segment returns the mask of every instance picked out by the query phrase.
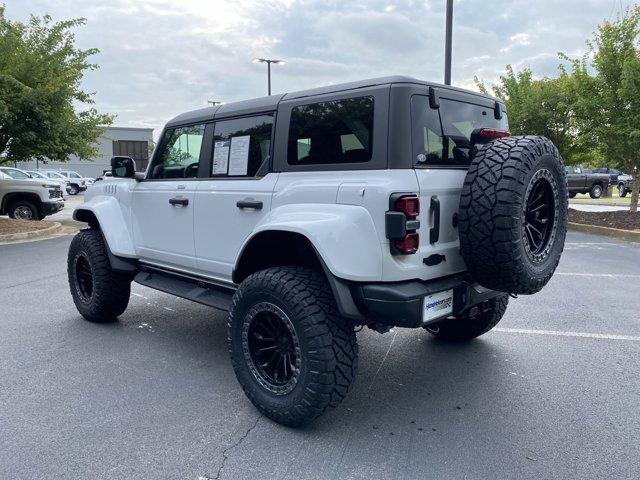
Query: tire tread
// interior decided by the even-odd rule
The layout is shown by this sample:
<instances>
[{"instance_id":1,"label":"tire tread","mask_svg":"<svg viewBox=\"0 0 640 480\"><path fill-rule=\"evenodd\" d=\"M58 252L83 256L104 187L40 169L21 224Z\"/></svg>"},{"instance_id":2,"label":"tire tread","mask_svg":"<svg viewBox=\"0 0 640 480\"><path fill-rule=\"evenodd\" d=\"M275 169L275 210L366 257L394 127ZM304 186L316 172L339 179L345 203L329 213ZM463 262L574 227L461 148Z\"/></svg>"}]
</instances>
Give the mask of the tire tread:
<instances>
[{"instance_id":1,"label":"tire tread","mask_svg":"<svg viewBox=\"0 0 640 480\"><path fill-rule=\"evenodd\" d=\"M268 269L253 274L244 281L234 295L228 323L228 346L233 366L244 392L251 401L263 414L279 423L290 426L298 426L310 423L331 408L337 407L347 394L357 372L357 358L358 348L352 323L340 316L331 291L325 278L318 272L309 268L297 266L289 266ZM305 386L303 396L287 409L270 409L260 402L253 390L258 387L250 379L245 381L239 372L241 355L234 351L232 335L234 323L242 321L235 315L244 299L244 293L255 289L265 289L276 293L286 305L291 306L309 346L307 359L309 380Z\"/></svg>"}]
</instances>

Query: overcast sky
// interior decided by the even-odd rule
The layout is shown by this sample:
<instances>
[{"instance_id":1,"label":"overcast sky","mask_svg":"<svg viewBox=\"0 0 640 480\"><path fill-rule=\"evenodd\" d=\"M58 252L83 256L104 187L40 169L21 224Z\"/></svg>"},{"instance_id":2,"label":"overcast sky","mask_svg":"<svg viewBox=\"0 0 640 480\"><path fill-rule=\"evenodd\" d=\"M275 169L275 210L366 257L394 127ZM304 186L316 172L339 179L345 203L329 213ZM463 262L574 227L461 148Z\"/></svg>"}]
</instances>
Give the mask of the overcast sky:
<instances>
[{"instance_id":1,"label":"overcast sky","mask_svg":"<svg viewBox=\"0 0 640 480\"><path fill-rule=\"evenodd\" d=\"M251 57L260 56L285 59L286 65L272 67L273 93L391 74L403 74L440 82L443 78L444 0L424 1L345 1L244 0L232 1L179 0L6 0L6 16L15 20L26 20L30 14L51 14L55 20L79 17L87 17L87 24L76 32L80 48L98 47L101 52L93 58L102 68L85 76L84 88L94 92L99 110L117 115L115 125L161 127L168 119L181 112L201 107L209 99L227 102L266 95L266 65L251 63ZM614 17L633 0L455 0L454 12L453 85L474 88L474 74L490 83L498 78L507 63L518 69L529 65L537 76L555 75L559 50L576 57L584 53L586 40L602 20Z\"/></svg>"}]
</instances>

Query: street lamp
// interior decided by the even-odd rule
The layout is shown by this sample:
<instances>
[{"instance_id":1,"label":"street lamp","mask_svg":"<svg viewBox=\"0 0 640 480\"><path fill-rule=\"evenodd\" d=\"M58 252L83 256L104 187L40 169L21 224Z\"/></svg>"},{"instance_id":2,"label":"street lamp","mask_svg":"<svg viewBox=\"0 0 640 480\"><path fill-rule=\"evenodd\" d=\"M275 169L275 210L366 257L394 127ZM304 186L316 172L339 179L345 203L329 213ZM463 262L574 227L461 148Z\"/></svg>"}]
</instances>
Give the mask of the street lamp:
<instances>
[{"instance_id":1,"label":"street lamp","mask_svg":"<svg viewBox=\"0 0 640 480\"><path fill-rule=\"evenodd\" d=\"M446 3L445 40L445 64L444 81L445 85L451 85L451 68L452 46L452 31L453 9L453 0L447 0Z\"/></svg>"},{"instance_id":2,"label":"street lamp","mask_svg":"<svg viewBox=\"0 0 640 480\"><path fill-rule=\"evenodd\" d=\"M203 103L211 104L211 106L221 105L224 103L220 101L207 100Z\"/></svg>"},{"instance_id":3,"label":"street lamp","mask_svg":"<svg viewBox=\"0 0 640 480\"><path fill-rule=\"evenodd\" d=\"M252 59L252 62L257 64L258 63L265 63L267 64L268 76L268 95L271 95L271 64L277 64L281 65L285 63L283 60L277 59L273 59L257 58L257 57Z\"/></svg>"}]
</instances>

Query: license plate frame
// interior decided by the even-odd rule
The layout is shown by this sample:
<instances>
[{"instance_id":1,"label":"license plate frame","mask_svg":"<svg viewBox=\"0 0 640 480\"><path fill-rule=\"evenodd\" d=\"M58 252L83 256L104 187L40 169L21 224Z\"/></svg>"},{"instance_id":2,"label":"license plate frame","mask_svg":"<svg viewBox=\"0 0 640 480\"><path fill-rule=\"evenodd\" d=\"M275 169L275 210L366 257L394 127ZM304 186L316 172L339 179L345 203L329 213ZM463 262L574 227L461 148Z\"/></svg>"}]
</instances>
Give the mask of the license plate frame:
<instances>
[{"instance_id":1,"label":"license plate frame","mask_svg":"<svg viewBox=\"0 0 640 480\"><path fill-rule=\"evenodd\" d=\"M425 324L452 314L453 312L454 289L450 289L431 294L424 297L422 305L422 323Z\"/></svg>"}]
</instances>

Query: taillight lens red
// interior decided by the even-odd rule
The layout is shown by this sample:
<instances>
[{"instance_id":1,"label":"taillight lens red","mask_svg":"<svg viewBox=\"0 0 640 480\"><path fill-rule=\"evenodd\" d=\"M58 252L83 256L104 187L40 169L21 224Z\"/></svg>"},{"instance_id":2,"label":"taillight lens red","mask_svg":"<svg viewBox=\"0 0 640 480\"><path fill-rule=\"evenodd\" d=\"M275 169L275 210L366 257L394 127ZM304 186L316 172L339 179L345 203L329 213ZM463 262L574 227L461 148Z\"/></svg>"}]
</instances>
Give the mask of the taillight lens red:
<instances>
[{"instance_id":1,"label":"taillight lens red","mask_svg":"<svg viewBox=\"0 0 640 480\"><path fill-rule=\"evenodd\" d=\"M419 243L419 233L409 233L402 239L396 241L394 245L397 251L403 254L414 254L418 251Z\"/></svg>"},{"instance_id":2,"label":"taillight lens red","mask_svg":"<svg viewBox=\"0 0 640 480\"><path fill-rule=\"evenodd\" d=\"M420 212L420 204L419 197L415 196L405 196L398 199L395 204L395 210L404 213L408 220L415 220Z\"/></svg>"},{"instance_id":3,"label":"taillight lens red","mask_svg":"<svg viewBox=\"0 0 640 480\"><path fill-rule=\"evenodd\" d=\"M510 136L510 132L502 130L486 128L482 128L479 132L480 137L487 139L493 139L502 138Z\"/></svg>"}]
</instances>

